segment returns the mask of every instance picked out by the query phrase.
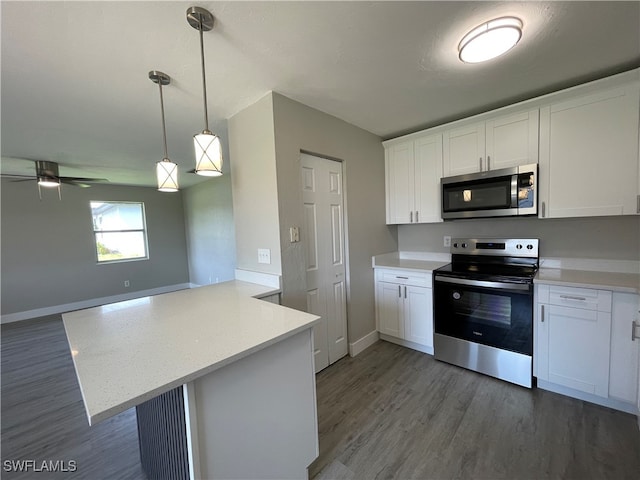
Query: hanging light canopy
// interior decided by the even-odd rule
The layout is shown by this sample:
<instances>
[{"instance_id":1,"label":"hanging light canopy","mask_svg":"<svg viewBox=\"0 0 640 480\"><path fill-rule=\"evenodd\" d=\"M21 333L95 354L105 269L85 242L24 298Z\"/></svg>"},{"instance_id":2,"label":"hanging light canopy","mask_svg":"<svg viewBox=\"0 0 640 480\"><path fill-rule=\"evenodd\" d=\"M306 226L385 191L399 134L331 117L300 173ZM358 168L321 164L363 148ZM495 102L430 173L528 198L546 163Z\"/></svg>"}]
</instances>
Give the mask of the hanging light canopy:
<instances>
[{"instance_id":1,"label":"hanging light canopy","mask_svg":"<svg viewBox=\"0 0 640 480\"><path fill-rule=\"evenodd\" d=\"M204 110L204 115L205 127L202 132L194 135L194 143L196 162L195 173L204 176L218 176L222 175L222 151L219 137L211 132L208 127L207 99L203 37L203 32L212 30L214 22L214 18L212 14L204 8L196 7L190 7L186 13L188 23L200 33L200 41Z\"/></svg>"},{"instance_id":2,"label":"hanging light canopy","mask_svg":"<svg viewBox=\"0 0 640 480\"><path fill-rule=\"evenodd\" d=\"M162 161L157 162L156 167L156 171L158 190L162 192L174 192L178 191L178 174L177 165L168 158L165 121L162 86L170 84L170 77L164 73L159 71L150 71L148 75L153 82L159 85L162 122L163 138L164 156Z\"/></svg>"},{"instance_id":3,"label":"hanging light canopy","mask_svg":"<svg viewBox=\"0 0 640 480\"><path fill-rule=\"evenodd\" d=\"M522 35L522 22L519 18L513 17L502 17L485 23L471 30L461 41L458 47L460 60L466 63L476 63L483 62L504 54L518 43Z\"/></svg>"}]
</instances>

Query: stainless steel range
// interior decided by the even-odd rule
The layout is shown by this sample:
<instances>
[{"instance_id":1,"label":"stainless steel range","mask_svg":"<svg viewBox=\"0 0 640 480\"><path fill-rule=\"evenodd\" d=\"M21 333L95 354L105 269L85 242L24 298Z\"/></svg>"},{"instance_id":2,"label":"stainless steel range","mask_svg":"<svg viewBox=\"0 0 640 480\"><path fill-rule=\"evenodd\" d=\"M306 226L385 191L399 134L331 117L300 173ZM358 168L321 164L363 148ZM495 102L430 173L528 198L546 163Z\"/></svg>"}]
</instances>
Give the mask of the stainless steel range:
<instances>
[{"instance_id":1,"label":"stainless steel range","mask_svg":"<svg viewBox=\"0 0 640 480\"><path fill-rule=\"evenodd\" d=\"M456 238L451 241L452 263L434 271L434 355L436 359L470 369L530 388L533 383L532 369L533 337L533 279L538 267L538 239L466 239Z\"/></svg>"}]
</instances>

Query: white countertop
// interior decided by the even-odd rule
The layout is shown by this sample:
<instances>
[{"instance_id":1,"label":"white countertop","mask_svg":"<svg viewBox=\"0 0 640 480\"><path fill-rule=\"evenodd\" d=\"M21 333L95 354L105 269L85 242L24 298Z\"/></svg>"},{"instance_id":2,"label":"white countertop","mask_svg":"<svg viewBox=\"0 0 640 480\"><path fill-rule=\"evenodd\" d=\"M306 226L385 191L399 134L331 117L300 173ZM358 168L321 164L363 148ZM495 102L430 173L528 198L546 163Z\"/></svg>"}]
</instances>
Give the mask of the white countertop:
<instances>
[{"instance_id":1,"label":"white countertop","mask_svg":"<svg viewBox=\"0 0 640 480\"><path fill-rule=\"evenodd\" d=\"M562 266L562 268L550 268L540 267L533 283L602 289L627 293L640 294L640 274L609 270L603 270L603 268L619 269L625 267L632 271L637 270L637 262L625 262L631 265L623 265L624 262L572 259L561 261L554 259L543 262L555 266ZM430 272L449 263L441 254L408 252L392 252L372 257L372 267L408 270L417 270L425 272ZM584 268L590 266L596 267L600 270ZM578 268L565 268L565 264L571 267L578 266Z\"/></svg>"},{"instance_id":2,"label":"white countertop","mask_svg":"<svg viewBox=\"0 0 640 480\"><path fill-rule=\"evenodd\" d=\"M235 280L228 282L126 301L63 314L63 320L90 425L96 423L255 352L313 326L320 317L253 298L278 293L278 289Z\"/></svg>"},{"instance_id":3,"label":"white countertop","mask_svg":"<svg viewBox=\"0 0 640 480\"><path fill-rule=\"evenodd\" d=\"M640 274L580 270L547 268L540 268L533 282L539 284L558 285L572 287L601 289L627 293L633 293L640 294Z\"/></svg>"},{"instance_id":4,"label":"white countertop","mask_svg":"<svg viewBox=\"0 0 640 480\"><path fill-rule=\"evenodd\" d=\"M447 259L429 259L429 255L424 258L419 258L415 255L394 252L385 254L377 255L372 258L372 268L382 268L418 270L426 272L430 272L451 262Z\"/></svg>"}]
</instances>

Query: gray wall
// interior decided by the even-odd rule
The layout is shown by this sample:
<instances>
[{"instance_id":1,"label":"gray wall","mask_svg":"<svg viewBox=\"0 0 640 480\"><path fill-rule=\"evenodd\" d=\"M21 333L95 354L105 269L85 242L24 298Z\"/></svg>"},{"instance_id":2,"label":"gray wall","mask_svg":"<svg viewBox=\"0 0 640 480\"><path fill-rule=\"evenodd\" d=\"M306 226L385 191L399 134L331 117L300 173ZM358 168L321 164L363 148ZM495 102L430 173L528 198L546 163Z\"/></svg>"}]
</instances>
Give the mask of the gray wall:
<instances>
[{"instance_id":1,"label":"gray wall","mask_svg":"<svg viewBox=\"0 0 640 480\"><path fill-rule=\"evenodd\" d=\"M225 175L207 181L188 188L183 191L184 210L190 282L197 285L203 285L235 279L235 238L230 175L225 170Z\"/></svg>"},{"instance_id":2,"label":"gray wall","mask_svg":"<svg viewBox=\"0 0 640 480\"><path fill-rule=\"evenodd\" d=\"M348 270L348 326L349 342L352 343L375 330L374 281L371 259L372 255L397 249L395 227L385 226L385 205L384 150L379 137L336 118L275 93L273 101L277 171L279 217L283 278L283 303L302 310L306 309L306 279L304 253L302 243L290 244L288 231L290 226L302 226L304 217L300 177L300 152L304 151L344 162L345 208Z\"/></svg>"},{"instance_id":3,"label":"gray wall","mask_svg":"<svg viewBox=\"0 0 640 480\"><path fill-rule=\"evenodd\" d=\"M43 190L43 201L38 200L37 188L34 182L11 182L3 179L1 193L1 311L3 315L143 290L188 283L188 267L181 193L161 193L152 188L97 185L87 189L68 186L62 186L62 201L58 200L56 191ZM90 200L141 201L145 203L149 251L149 260L97 265L89 204ZM124 288L124 280L130 280L130 288Z\"/></svg>"},{"instance_id":4,"label":"gray wall","mask_svg":"<svg viewBox=\"0 0 640 480\"><path fill-rule=\"evenodd\" d=\"M278 210L278 194L277 190L273 108L272 97L270 93L228 120L229 138L229 147L232 158L231 170L232 180L233 207L235 219L237 268L252 271L278 275L282 274L281 267ZM269 249L271 253L271 264L258 263L257 259L258 249Z\"/></svg>"},{"instance_id":5,"label":"gray wall","mask_svg":"<svg viewBox=\"0 0 640 480\"><path fill-rule=\"evenodd\" d=\"M559 257L622 260L640 260L640 216L622 216L620 217L599 217L556 219L518 218L506 218L463 220L448 221L436 224L406 225L398 226L398 248L402 251L429 252L447 252L450 250L443 246L443 235L466 237L472 236L489 237L528 237L540 239L540 257Z\"/></svg>"}]
</instances>

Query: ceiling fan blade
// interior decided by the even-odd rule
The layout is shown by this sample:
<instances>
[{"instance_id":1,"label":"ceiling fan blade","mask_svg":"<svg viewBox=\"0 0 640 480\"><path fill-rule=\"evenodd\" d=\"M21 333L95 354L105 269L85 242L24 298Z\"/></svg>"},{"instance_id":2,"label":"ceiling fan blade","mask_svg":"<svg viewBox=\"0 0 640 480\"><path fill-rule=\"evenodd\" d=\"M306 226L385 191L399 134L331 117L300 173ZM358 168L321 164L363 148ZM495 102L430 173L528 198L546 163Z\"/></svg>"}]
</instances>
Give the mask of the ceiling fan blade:
<instances>
[{"instance_id":1,"label":"ceiling fan blade","mask_svg":"<svg viewBox=\"0 0 640 480\"><path fill-rule=\"evenodd\" d=\"M4 174L4 173L0 175L1 176L7 178L19 178L27 180L34 180L37 178L36 177L28 175L12 174Z\"/></svg>"}]
</instances>

